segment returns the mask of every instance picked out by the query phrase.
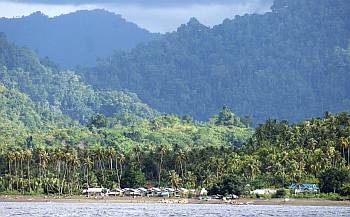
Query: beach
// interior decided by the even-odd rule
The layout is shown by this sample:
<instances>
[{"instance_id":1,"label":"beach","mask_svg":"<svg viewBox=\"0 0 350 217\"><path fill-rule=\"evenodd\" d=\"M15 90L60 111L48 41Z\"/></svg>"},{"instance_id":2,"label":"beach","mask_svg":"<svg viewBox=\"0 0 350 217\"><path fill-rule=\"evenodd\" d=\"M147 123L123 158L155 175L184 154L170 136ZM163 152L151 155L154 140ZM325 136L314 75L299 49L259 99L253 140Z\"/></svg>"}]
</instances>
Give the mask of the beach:
<instances>
[{"instance_id":1,"label":"beach","mask_svg":"<svg viewBox=\"0 0 350 217\"><path fill-rule=\"evenodd\" d=\"M158 203L181 204L217 204L240 205L278 205L301 206L350 206L350 201L348 200L341 201L324 199L293 199L295 198L287 199L253 199L247 198L239 199L231 201L215 200L216 199L208 200L188 199L184 199L152 197L138 197L134 198L130 197L96 197L76 196L42 196L20 195L0 195L0 202L42 202L65 203L147 203L153 204Z\"/></svg>"}]
</instances>

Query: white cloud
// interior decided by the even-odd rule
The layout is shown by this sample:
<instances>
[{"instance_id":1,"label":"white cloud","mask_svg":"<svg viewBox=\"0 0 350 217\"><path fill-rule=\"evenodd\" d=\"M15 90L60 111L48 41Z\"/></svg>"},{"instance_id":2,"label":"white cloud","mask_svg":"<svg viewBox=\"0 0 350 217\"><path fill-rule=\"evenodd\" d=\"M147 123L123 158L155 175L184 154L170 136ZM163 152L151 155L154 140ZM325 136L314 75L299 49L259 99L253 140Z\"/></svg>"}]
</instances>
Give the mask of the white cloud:
<instances>
[{"instance_id":1,"label":"white cloud","mask_svg":"<svg viewBox=\"0 0 350 217\"><path fill-rule=\"evenodd\" d=\"M269 2L263 3L253 0L242 3L214 4L215 3L200 4L190 4L171 6L148 6L137 4L88 4L76 5L32 4L8 2L0 2L0 14L4 17L12 17L28 15L36 11L41 11L51 17L76 11L77 10L88 10L102 8L122 15L127 20L135 23L144 28L154 32L167 32L172 31L182 24L187 22L191 17L195 17L201 22L206 25L212 26L220 23L226 18L232 18L236 15L241 15L247 13L262 13L268 11L270 6Z\"/></svg>"}]
</instances>

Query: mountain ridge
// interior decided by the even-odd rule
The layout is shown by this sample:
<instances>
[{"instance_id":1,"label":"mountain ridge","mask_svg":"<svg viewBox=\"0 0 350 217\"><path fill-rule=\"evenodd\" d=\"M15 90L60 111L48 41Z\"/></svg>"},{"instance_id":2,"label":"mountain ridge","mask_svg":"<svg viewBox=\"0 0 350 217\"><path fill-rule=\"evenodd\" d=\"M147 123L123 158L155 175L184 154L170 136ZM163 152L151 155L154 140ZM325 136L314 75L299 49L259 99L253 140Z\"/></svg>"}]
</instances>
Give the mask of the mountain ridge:
<instances>
[{"instance_id":1,"label":"mountain ridge","mask_svg":"<svg viewBox=\"0 0 350 217\"><path fill-rule=\"evenodd\" d=\"M135 48L129 52L117 52L107 61L102 61L94 67L84 69L79 72L87 82L99 88L116 89L127 89L138 94L145 102L160 111L181 114L189 114L203 121L217 112L225 103L241 116L249 115L258 123L270 118L286 119L293 122L314 116L319 116L326 111L337 112L350 108L349 86L343 79L349 77L349 57L343 51L348 49L350 34L350 24L349 19L350 4L344 0L333 1L327 0L320 3L315 0L307 1L276 0L270 11L262 15L256 14L237 16L232 20L227 19L221 24L211 28L199 24L193 19L175 32L167 34L159 40Z\"/></svg>"},{"instance_id":2,"label":"mountain ridge","mask_svg":"<svg viewBox=\"0 0 350 217\"><path fill-rule=\"evenodd\" d=\"M82 10L71 13L53 17L49 17L40 12L36 12L28 16L24 16L20 18L0 18L0 31L5 33L11 41L21 46L25 46L36 51L42 58L47 56L62 66L71 68L80 65L93 65L97 58L107 57L113 53L113 50L128 50L140 43L146 43L159 38L161 34L151 33L133 23L127 21L119 15L102 9L96 9L94 10Z\"/></svg>"}]
</instances>

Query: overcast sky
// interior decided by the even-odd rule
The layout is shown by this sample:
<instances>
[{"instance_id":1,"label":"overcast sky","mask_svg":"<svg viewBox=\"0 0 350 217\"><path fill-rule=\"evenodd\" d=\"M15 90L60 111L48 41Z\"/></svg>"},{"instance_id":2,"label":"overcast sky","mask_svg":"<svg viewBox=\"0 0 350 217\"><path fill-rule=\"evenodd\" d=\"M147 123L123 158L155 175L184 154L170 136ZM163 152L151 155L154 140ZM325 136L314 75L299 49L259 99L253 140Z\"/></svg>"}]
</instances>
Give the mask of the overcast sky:
<instances>
[{"instance_id":1,"label":"overcast sky","mask_svg":"<svg viewBox=\"0 0 350 217\"><path fill-rule=\"evenodd\" d=\"M127 20L135 23L142 27L154 32L167 32L172 31L182 24L187 22L191 17L195 17L204 24L211 26L221 23L226 18L232 18L236 15L242 15L246 13L263 13L269 10L272 0L182 0L0 0L0 17L8 17L10 18L19 16L28 15L36 11L40 11L50 16L55 16L84 9L103 9L120 14Z\"/></svg>"}]
</instances>

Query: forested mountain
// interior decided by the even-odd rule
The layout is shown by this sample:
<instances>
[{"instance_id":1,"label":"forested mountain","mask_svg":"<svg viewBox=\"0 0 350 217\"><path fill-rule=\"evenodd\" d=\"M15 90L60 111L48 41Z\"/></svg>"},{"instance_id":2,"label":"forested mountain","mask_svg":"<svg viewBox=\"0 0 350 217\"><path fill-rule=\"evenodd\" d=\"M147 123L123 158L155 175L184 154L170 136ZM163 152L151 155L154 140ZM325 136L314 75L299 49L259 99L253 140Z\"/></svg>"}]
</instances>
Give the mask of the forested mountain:
<instances>
[{"instance_id":1,"label":"forested mountain","mask_svg":"<svg viewBox=\"0 0 350 217\"><path fill-rule=\"evenodd\" d=\"M145 45L141 45L129 52L116 52L111 58L101 61L96 67L79 69L86 81L100 88L127 89L138 94L142 100L159 111L193 115L197 119L205 120L217 111L225 103L241 116L250 115L256 123L272 117L294 121L315 115L320 115L326 111L339 111L350 108L350 58L349 54L350 24L350 1L346 0L275 0L270 12L262 15L254 14L236 17L232 20L227 19L220 25L209 28L201 24L194 18L174 32L167 34L159 40Z\"/></svg>"},{"instance_id":2,"label":"forested mountain","mask_svg":"<svg viewBox=\"0 0 350 217\"><path fill-rule=\"evenodd\" d=\"M37 12L25 17L8 19L9 18L0 18L0 32L4 32L8 36L9 40L21 46L25 46L34 50L42 57L48 57L62 66L69 67L73 67L77 65L93 65L98 57L106 57L112 54L114 50L128 50L140 43L145 42L159 38L159 34L150 33L146 30L140 28L136 25L125 20L119 15L102 10L95 10L91 11L79 11L65 15L50 18L40 12Z\"/></svg>"},{"instance_id":3,"label":"forested mountain","mask_svg":"<svg viewBox=\"0 0 350 217\"><path fill-rule=\"evenodd\" d=\"M85 124L95 113L100 113L109 116L115 113L131 113L138 117L152 117L156 112L141 102L135 94L124 91L96 91L90 86L83 83L78 75L71 71L63 71L56 65L47 59L40 60L35 53L25 48L19 48L7 41L4 34L0 34L0 83L11 89L16 89L28 95L36 104L46 107L50 110L57 111L69 116L73 119Z\"/></svg>"},{"instance_id":4,"label":"forested mountain","mask_svg":"<svg viewBox=\"0 0 350 217\"><path fill-rule=\"evenodd\" d=\"M59 111L50 110L49 107L42 104L37 104L31 101L31 99L26 95L15 90L8 89L0 83L0 117L1 129L17 126L15 128L31 129L33 130L46 128L53 125L57 127L66 125L72 122L68 117L66 117Z\"/></svg>"}]
</instances>

